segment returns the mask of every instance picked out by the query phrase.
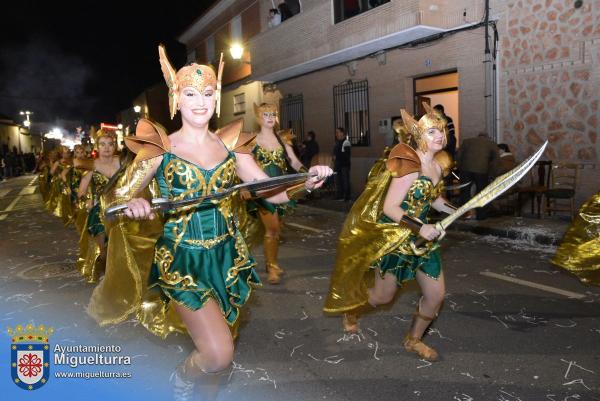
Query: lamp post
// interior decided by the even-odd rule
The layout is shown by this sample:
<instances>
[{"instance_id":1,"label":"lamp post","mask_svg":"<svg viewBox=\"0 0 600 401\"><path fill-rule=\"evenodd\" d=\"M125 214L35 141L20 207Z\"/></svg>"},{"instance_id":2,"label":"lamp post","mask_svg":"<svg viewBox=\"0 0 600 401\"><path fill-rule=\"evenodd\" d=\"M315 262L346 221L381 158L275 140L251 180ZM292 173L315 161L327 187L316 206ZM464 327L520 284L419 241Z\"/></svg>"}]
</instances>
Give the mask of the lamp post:
<instances>
[{"instance_id":1,"label":"lamp post","mask_svg":"<svg viewBox=\"0 0 600 401\"><path fill-rule=\"evenodd\" d=\"M30 115L34 113L30 111L20 111L19 114L21 115L25 115L25 120L22 124L29 129L31 125ZM19 130L18 139L18 145L19 153L22 153L21 144L21 133Z\"/></svg>"},{"instance_id":2,"label":"lamp post","mask_svg":"<svg viewBox=\"0 0 600 401\"><path fill-rule=\"evenodd\" d=\"M140 119L141 106L139 105L134 105L133 109L135 114L134 125L134 130L137 125Z\"/></svg>"}]
</instances>

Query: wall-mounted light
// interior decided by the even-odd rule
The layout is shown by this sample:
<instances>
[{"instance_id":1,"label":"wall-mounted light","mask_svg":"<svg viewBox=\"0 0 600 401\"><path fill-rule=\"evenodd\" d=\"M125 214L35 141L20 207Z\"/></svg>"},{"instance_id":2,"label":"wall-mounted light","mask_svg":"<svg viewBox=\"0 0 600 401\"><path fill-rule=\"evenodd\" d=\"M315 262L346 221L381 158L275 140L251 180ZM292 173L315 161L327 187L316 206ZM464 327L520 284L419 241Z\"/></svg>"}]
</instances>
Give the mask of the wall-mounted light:
<instances>
[{"instance_id":1,"label":"wall-mounted light","mask_svg":"<svg viewBox=\"0 0 600 401\"><path fill-rule=\"evenodd\" d=\"M141 106L137 105L136 104L133 108L135 113L140 113L141 109Z\"/></svg>"},{"instance_id":2,"label":"wall-mounted light","mask_svg":"<svg viewBox=\"0 0 600 401\"><path fill-rule=\"evenodd\" d=\"M231 57L235 60L241 60L242 56L243 56L244 50L243 46L237 43L235 43L230 47L230 51Z\"/></svg>"}]
</instances>

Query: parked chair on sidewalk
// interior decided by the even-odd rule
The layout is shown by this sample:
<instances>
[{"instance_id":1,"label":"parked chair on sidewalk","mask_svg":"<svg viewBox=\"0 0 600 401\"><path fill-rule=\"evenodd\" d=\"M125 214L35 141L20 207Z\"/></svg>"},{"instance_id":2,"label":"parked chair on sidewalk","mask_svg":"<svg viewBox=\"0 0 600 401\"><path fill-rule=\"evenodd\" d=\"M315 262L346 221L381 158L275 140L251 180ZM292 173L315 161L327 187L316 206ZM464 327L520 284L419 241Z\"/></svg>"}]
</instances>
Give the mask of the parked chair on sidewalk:
<instances>
[{"instance_id":1,"label":"parked chair on sidewalk","mask_svg":"<svg viewBox=\"0 0 600 401\"><path fill-rule=\"evenodd\" d=\"M552 166L550 178L550 183L549 187L545 193L546 201L545 211L550 215L557 212L569 212L572 217L576 211L574 198L577 189L579 174L579 170L577 164L569 163L558 163Z\"/></svg>"},{"instance_id":2,"label":"parked chair on sidewalk","mask_svg":"<svg viewBox=\"0 0 600 401\"><path fill-rule=\"evenodd\" d=\"M529 173L529 184L518 188L517 203L516 207L517 215L521 216L521 209L525 201L529 199L531 200L531 214L537 214L537 218L541 218L542 199L544 196L550 185L550 175L552 168L552 161L537 161Z\"/></svg>"}]
</instances>

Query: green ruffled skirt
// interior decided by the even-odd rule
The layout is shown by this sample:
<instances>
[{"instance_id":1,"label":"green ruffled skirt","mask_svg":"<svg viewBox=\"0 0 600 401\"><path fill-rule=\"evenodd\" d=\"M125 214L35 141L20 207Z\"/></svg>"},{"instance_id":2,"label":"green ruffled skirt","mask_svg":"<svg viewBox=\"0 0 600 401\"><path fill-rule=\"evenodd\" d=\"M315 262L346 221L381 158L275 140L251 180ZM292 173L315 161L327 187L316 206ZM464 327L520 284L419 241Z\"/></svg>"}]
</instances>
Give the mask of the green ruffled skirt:
<instances>
[{"instance_id":1,"label":"green ruffled skirt","mask_svg":"<svg viewBox=\"0 0 600 401\"><path fill-rule=\"evenodd\" d=\"M162 237L156 242L154 262L151 269L149 280L149 288L160 287L164 302L174 301L192 310L199 310L212 297L219 306L224 317L229 325L233 326L238 318L241 307L247 302L252 290L251 284L260 285L260 279L254 269L256 264L248 249L239 231L235 236L228 236L225 240L210 248L189 245L182 242L176 247L172 240Z\"/></svg>"},{"instance_id":2,"label":"green ruffled skirt","mask_svg":"<svg viewBox=\"0 0 600 401\"><path fill-rule=\"evenodd\" d=\"M396 250L385 255L372 264L370 268L380 268L382 276L388 273L393 274L396 278L397 283L400 287L404 282L415 279L417 270L421 270L425 274L430 277L437 280L441 273L441 257L438 243L434 243L430 250L422 256L404 254ZM378 221L388 223L393 221L384 215ZM412 235L406 240L411 241L416 241L418 236ZM426 221L425 217L421 218Z\"/></svg>"},{"instance_id":3,"label":"green ruffled skirt","mask_svg":"<svg viewBox=\"0 0 600 401\"><path fill-rule=\"evenodd\" d=\"M99 202L92 207L89 212L87 222L87 229L90 234L94 237L105 232L105 228L101 220L100 214L101 210Z\"/></svg>"},{"instance_id":4,"label":"green ruffled skirt","mask_svg":"<svg viewBox=\"0 0 600 401\"><path fill-rule=\"evenodd\" d=\"M417 270L420 270L428 276L435 279L439 278L441 271L441 257L438 247L427 254L421 256L411 255L406 255L399 252L392 252L384 256L375 262L371 267L380 269L382 274L389 273L395 275L398 286L405 282L415 279Z\"/></svg>"}]
</instances>

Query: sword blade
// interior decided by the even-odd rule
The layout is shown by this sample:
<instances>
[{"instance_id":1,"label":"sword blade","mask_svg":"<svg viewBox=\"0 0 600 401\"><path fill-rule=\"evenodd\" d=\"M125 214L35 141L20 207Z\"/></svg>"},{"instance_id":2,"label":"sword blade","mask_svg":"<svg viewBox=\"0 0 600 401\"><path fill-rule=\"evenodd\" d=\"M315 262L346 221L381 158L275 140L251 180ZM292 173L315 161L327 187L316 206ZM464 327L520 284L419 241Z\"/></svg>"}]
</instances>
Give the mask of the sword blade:
<instances>
[{"instance_id":1,"label":"sword blade","mask_svg":"<svg viewBox=\"0 0 600 401\"><path fill-rule=\"evenodd\" d=\"M471 209L484 206L499 196L518 182L535 164L544 152L548 142L547 140L536 152L516 167L508 172L498 177L491 183L466 203L460 207L453 213L449 215L438 223L444 230L457 219Z\"/></svg>"},{"instance_id":2,"label":"sword blade","mask_svg":"<svg viewBox=\"0 0 600 401\"><path fill-rule=\"evenodd\" d=\"M306 181L309 178L316 176L316 174L310 173L300 173L296 174L291 174L268 178L260 180L242 183L238 184L223 191L205 195L198 197L174 201L171 201L166 210L187 206L194 205L207 201L220 199L241 190L246 190L250 192L256 192L276 188L285 185L295 184Z\"/></svg>"},{"instance_id":3,"label":"sword blade","mask_svg":"<svg viewBox=\"0 0 600 401\"><path fill-rule=\"evenodd\" d=\"M296 174L291 174L274 177L238 184L223 191L192 198L180 200L172 200L165 198L158 198L152 199L152 209L156 210L167 211L186 206L196 205L206 201L221 199L234 193L241 190L246 190L250 192L264 191L286 185L301 183L317 175L313 173L298 173ZM116 205L106 209L105 213L106 217L113 217L121 214L129 207L125 204Z\"/></svg>"}]
</instances>

